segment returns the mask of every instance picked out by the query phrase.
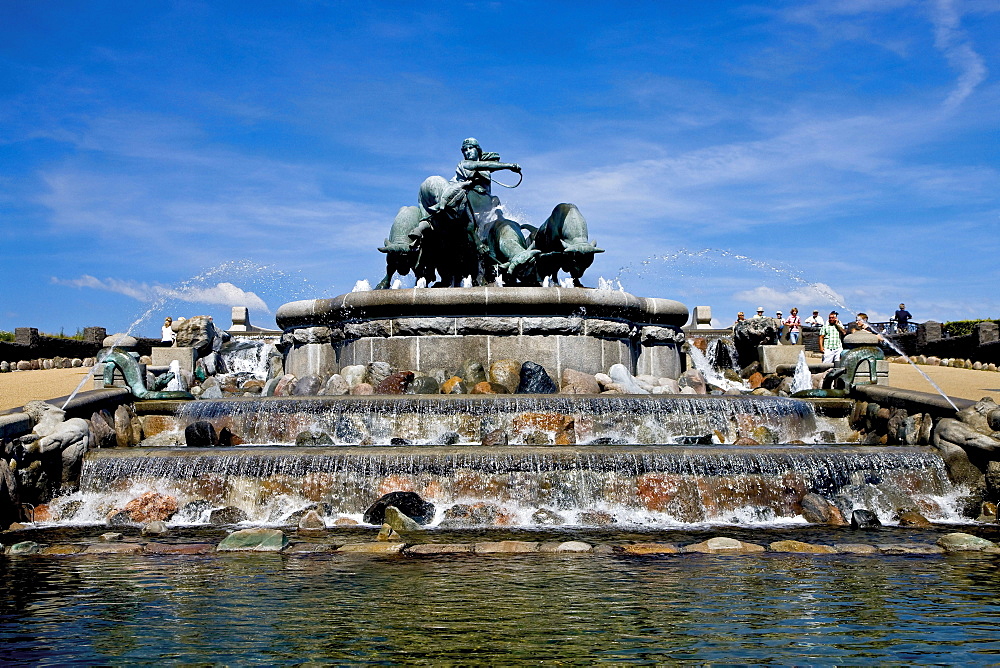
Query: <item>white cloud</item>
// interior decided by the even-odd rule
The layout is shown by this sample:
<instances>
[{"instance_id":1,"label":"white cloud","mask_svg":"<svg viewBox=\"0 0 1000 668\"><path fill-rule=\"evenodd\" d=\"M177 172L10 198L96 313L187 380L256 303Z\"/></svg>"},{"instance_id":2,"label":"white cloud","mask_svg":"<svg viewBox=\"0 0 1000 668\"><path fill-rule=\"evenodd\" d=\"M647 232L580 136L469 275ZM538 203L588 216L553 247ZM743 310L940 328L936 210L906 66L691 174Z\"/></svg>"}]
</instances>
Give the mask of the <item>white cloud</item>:
<instances>
[{"instance_id":1,"label":"white cloud","mask_svg":"<svg viewBox=\"0 0 1000 668\"><path fill-rule=\"evenodd\" d=\"M931 15L935 30L935 45L945 56L949 63L960 73L954 88L943 103L943 107L947 111L955 109L987 78L987 69L981 57L972 47L965 33L960 28L961 15L955 8L953 0L937 0Z\"/></svg>"},{"instance_id":2,"label":"white cloud","mask_svg":"<svg viewBox=\"0 0 1000 668\"><path fill-rule=\"evenodd\" d=\"M142 302L149 302L175 300L194 303L229 306L246 306L256 311L271 312L264 300L252 291L246 291L229 282L221 282L211 286L189 286L175 288L133 281L125 281L113 278L99 279L88 274L75 279L65 279L53 278L51 283L73 287L97 289L125 295Z\"/></svg>"}]
</instances>

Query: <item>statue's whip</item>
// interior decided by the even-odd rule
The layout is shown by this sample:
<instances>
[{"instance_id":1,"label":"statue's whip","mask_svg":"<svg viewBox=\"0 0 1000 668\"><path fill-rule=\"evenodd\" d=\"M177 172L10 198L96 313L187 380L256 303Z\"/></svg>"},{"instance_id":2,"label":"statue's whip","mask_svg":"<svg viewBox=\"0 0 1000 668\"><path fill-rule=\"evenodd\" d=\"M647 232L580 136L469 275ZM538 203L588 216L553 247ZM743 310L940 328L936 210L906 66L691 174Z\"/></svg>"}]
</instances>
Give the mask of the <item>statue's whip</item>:
<instances>
[{"instance_id":1,"label":"statue's whip","mask_svg":"<svg viewBox=\"0 0 1000 668\"><path fill-rule=\"evenodd\" d=\"M519 180L516 184L512 185L508 185L503 183L496 180L490 175L490 181L496 184L506 188L511 189L515 188L519 186L523 180L523 173L519 172Z\"/></svg>"}]
</instances>

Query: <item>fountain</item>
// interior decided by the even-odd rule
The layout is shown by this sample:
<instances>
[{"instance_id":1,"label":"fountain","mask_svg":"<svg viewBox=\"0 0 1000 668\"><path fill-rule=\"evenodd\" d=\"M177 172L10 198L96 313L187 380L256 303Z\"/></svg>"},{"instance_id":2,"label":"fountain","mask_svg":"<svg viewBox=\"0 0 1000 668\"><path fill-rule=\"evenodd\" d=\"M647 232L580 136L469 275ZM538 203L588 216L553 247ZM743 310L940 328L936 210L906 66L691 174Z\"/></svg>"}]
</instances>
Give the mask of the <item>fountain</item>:
<instances>
[{"instance_id":1,"label":"fountain","mask_svg":"<svg viewBox=\"0 0 1000 668\"><path fill-rule=\"evenodd\" d=\"M588 237L586 221L577 207L563 202L538 229L509 220L490 188L493 171L521 169L467 140L455 180L426 180L416 204L401 209L381 251L387 254L387 274L374 291L365 280L343 296L286 302L276 313L281 336L276 341L226 340L207 322L189 319L191 332L171 353L173 378L186 380L166 391L147 389L150 380L132 357L116 352L106 361L105 384L114 383L113 364L131 383L132 440L89 451L80 472L45 509L56 524L101 524L147 494L173 499L174 523L205 523L215 510L230 509L235 520L263 526L293 522L313 510L325 525L363 521L366 509L387 493L412 492L435 505L431 527L629 526L650 529L723 524L779 526L813 521L816 514L846 522L856 510L871 511L883 523L897 523L901 513L916 510L933 521L960 521L968 509L960 497L976 475L953 449L932 447L934 422L953 415L936 405L883 406L870 397L813 398L809 367L801 356L792 381L772 374L759 388L738 375L760 342L738 346L714 340L707 356L685 339L688 308L673 299L634 296L602 279L600 289L582 288L583 274L600 250ZM841 395L851 392L866 363L875 382L874 357L857 354ZM391 288L394 274L411 271L418 288Z\"/></svg>"}]
</instances>

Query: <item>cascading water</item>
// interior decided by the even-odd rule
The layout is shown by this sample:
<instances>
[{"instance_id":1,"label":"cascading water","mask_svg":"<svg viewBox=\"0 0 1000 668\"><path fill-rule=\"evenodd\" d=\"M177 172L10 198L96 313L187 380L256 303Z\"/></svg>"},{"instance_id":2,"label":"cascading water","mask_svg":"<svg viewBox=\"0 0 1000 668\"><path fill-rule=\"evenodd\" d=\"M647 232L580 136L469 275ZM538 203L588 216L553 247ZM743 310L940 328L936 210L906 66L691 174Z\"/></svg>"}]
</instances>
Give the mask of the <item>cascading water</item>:
<instances>
[{"instance_id":1,"label":"cascading water","mask_svg":"<svg viewBox=\"0 0 1000 668\"><path fill-rule=\"evenodd\" d=\"M812 376L808 366L804 351L800 351L793 377L791 391L793 394L800 391L804 391L813 389Z\"/></svg>"},{"instance_id":2,"label":"cascading water","mask_svg":"<svg viewBox=\"0 0 1000 668\"><path fill-rule=\"evenodd\" d=\"M953 490L940 457L920 448L827 448L779 447L762 449L690 448L655 446L629 448L525 447L508 446L484 451L462 447L372 448L266 448L159 452L154 448L126 458L113 451L99 451L85 462L79 493L58 500L61 505L72 504L71 523L100 522L108 511L149 490L174 495L181 506L197 502L197 508L236 506L255 524L281 523L289 514L315 503L325 504L334 515L358 518L372 501L388 491L412 490L439 506L434 524L448 526L457 508L489 506L505 525L531 526L551 523L556 516L563 524L587 525L600 516L620 524L660 528L689 524L776 524L801 522L799 500L808 491L830 499L848 516L856 506L874 510L888 524L899 507L915 507L936 520L956 520ZM201 514L187 511L173 521L180 523L198 522Z\"/></svg>"},{"instance_id":3,"label":"cascading water","mask_svg":"<svg viewBox=\"0 0 1000 668\"><path fill-rule=\"evenodd\" d=\"M688 348L688 352L696 369L702 373L708 383L717 387L727 390L733 389L743 392L749 392L751 388L743 382L734 381L727 378L719 372L718 368L710 363L704 353L697 346L691 345Z\"/></svg>"}]
</instances>

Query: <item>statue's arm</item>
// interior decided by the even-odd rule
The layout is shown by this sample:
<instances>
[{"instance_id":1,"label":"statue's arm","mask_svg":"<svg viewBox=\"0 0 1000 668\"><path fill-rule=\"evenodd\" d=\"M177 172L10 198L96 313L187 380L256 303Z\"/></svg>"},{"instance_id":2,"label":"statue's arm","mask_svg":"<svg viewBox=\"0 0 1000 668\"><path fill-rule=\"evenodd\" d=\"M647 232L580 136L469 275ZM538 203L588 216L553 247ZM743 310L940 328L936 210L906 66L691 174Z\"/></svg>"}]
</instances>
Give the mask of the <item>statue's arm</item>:
<instances>
[{"instance_id":1,"label":"statue's arm","mask_svg":"<svg viewBox=\"0 0 1000 668\"><path fill-rule=\"evenodd\" d=\"M460 167L470 171L488 171L490 172L504 170L509 170L520 174L521 168L517 163L504 163L496 161L469 161L467 160L460 163Z\"/></svg>"}]
</instances>

